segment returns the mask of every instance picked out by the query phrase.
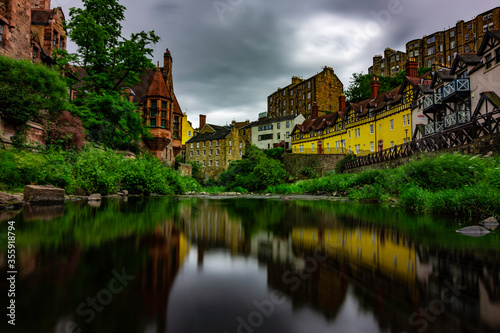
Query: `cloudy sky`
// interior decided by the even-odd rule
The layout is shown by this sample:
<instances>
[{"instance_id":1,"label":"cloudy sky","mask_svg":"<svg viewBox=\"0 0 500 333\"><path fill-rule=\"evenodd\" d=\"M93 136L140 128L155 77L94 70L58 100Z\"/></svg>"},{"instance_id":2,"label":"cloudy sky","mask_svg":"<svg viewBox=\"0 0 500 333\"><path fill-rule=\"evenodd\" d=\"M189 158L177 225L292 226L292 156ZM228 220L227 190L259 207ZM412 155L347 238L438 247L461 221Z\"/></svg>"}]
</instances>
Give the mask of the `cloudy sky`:
<instances>
[{"instance_id":1,"label":"cloudy sky","mask_svg":"<svg viewBox=\"0 0 500 333\"><path fill-rule=\"evenodd\" d=\"M162 39L155 47L153 62L162 61L166 47L170 49L173 59L174 89L182 109L188 115L188 119L197 127L199 114L207 114L207 122L222 125L232 121L257 120L258 113L266 111L266 98L278 88L288 85L294 75L308 78L321 71L324 66L331 66L347 89L352 73L367 72L374 54L381 54L386 47L404 50L407 41L451 27L458 19L468 20L483 12L499 5L497 0L254 0L119 0L127 9L123 32L128 38L132 32L154 30ZM52 7L61 6L68 18L70 7L81 6L81 0L52 0ZM69 51L75 51L76 47L69 45Z\"/></svg>"}]
</instances>

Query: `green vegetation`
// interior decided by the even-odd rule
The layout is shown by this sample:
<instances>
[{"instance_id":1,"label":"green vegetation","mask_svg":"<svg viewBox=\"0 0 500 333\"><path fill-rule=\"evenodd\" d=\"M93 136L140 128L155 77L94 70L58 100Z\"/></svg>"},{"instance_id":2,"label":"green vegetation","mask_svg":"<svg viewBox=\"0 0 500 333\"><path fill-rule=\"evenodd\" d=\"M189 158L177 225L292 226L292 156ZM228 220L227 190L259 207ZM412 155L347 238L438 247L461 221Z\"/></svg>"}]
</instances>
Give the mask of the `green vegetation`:
<instances>
[{"instance_id":1,"label":"green vegetation","mask_svg":"<svg viewBox=\"0 0 500 333\"><path fill-rule=\"evenodd\" d=\"M399 199L398 205L412 211L435 214L451 215L465 217L482 217L493 216L500 217L500 157L475 157L456 154L443 154L436 157L422 157L396 169L376 170L367 170L358 174L336 174L316 179L305 180L290 184L280 184L268 187L267 192L288 194L319 193L336 193L361 202L386 202L393 198Z\"/></svg>"},{"instance_id":2,"label":"green vegetation","mask_svg":"<svg viewBox=\"0 0 500 333\"><path fill-rule=\"evenodd\" d=\"M153 32L145 32L133 33L129 39L123 38L121 22L125 19L125 6L119 4L118 0L83 0L84 8L71 8L66 25L69 37L78 47L78 53L70 54L64 50L57 50L57 63L65 73L69 84L76 92L75 108L74 113L80 117L87 132L88 139L113 149L138 151L137 143L141 136L147 136L149 131L142 126L140 114L136 112L138 106L126 99L124 87L134 87L139 81L139 76L143 74L146 69L155 67L150 59L153 55L150 46L158 42L160 38ZM75 73L74 67L79 68Z\"/></svg>"},{"instance_id":3,"label":"green vegetation","mask_svg":"<svg viewBox=\"0 0 500 333\"><path fill-rule=\"evenodd\" d=\"M23 150L0 150L0 187L4 190L21 190L26 184L52 185L66 189L67 193L87 195L92 193L113 194L120 190L126 190L132 194L179 194L189 191L200 191L200 185L193 179L189 177L182 177L175 171L163 165L151 154L140 154L134 159L126 158L114 151L86 147L80 153L50 150L44 152L36 153Z\"/></svg>"},{"instance_id":4,"label":"green vegetation","mask_svg":"<svg viewBox=\"0 0 500 333\"><path fill-rule=\"evenodd\" d=\"M267 187L282 184L287 175L282 163L278 160L270 157L255 146L251 145L246 147L243 159L232 162L228 170L222 173L216 183L216 185L225 187L226 190L233 190L238 187L249 191L264 191ZM281 157L281 154L270 154L273 156Z\"/></svg>"},{"instance_id":5,"label":"green vegetation","mask_svg":"<svg viewBox=\"0 0 500 333\"><path fill-rule=\"evenodd\" d=\"M371 92L370 83L375 75L371 74L353 73L349 86L346 90L345 93L347 100L351 103L357 103L367 99L371 97ZM381 85L380 90L381 93L385 92L400 86L403 82L406 75L406 71L400 71L395 77L391 77L383 76L378 77ZM430 67L423 68L418 68L418 76L430 70Z\"/></svg>"}]
</instances>

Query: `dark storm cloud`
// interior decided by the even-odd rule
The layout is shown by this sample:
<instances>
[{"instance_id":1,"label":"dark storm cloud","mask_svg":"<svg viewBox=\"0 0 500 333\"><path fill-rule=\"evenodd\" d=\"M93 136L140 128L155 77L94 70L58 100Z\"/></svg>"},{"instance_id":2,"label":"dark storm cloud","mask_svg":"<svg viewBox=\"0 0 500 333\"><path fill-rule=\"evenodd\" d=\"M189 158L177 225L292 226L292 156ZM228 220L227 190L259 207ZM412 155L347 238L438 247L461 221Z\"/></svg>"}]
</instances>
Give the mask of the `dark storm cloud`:
<instances>
[{"instance_id":1,"label":"dark storm cloud","mask_svg":"<svg viewBox=\"0 0 500 333\"><path fill-rule=\"evenodd\" d=\"M467 0L282 0L149 0L143 1L121 0L122 5L127 6L127 20L123 23L125 35L142 30L154 30L162 39L155 47L154 62L162 60L165 49L170 48L174 62L174 88L181 106L196 127L199 113L208 114L207 122L223 124L232 120L256 119L259 112L266 111L266 98L278 88L288 85L293 74L307 78L321 71L322 66L332 66L346 88L352 73L366 72L372 61L373 55L382 53L388 47L404 51L406 42L454 25L459 18L466 20L499 4L493 0L484 0L479 3ZM67 14L69 5L63 4L63 8ZM72 1L71 6L79 4Z\"/></svg>"}]
</instances>

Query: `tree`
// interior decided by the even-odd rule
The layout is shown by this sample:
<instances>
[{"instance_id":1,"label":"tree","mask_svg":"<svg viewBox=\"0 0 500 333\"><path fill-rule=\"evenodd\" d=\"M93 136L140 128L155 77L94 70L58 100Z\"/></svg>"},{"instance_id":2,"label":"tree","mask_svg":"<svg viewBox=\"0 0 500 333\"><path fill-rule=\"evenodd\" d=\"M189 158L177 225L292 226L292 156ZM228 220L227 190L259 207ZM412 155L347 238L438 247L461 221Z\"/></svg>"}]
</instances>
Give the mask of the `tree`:
<instances>
[{"instance_id":1,"label":"tree","mask_svg":"<svg viewBox=\"0 0 500 333\"><path fill-rule=\"evenodd\" d=\"M375 75L371 74L353 73L350 82L349 86L345 93L348 101L352 103L357 103L370 98L371 96L371 89L370 84L372 80ZM381 85L380 90L381 93L385 92L400 86L403 82L406 75L406 71L399 71L395 77L390 77L382 76L378 77ZM424 68L418 68L418 76L430 70L430 67Z\"/></svg>"},{"instance_id":2,"label":"tree","mask_svg":"<svg viewBox=\"0 0 500 333\"><path fill-rule=\"evenodd\" d=\"M57 52L57 62L66 73L71 85L76 91L77 99L74 104L79 108L75 111L80 115L91 140L104 144L112 148L126 148L132 142L136 142L141 135L146 135L147 131L141 124L140 117L136 114L137 106L123 97L124 87L133 86L139 82L139 77L146 69L155 67L150 59L153 50L149 47L158 42L160 38L155 35L154 31L133 33L129 39L123 38L121 22L124 20L125 6L119 4L119 0L83 0L84 8L70 8L70 17L65 26L69 37L78 45L78 53L70 54L62 49Z\"/></svg>"},{"instance_id":3,"label":"tree","mask_svg":"<svg viewBox=\"0 0 500 333\"><path fill-rule=\"evenodd\" d=\"M61 75L56 71L48 68L42 65L35 65L27 60L16 60L0 56L0 111L4 116L12 121L19 129L28 121L36 119L39 115L40 110L46 111L48 115L53 115L58 113L68 107L68 88Z\"/></svg>"}]
</instances>

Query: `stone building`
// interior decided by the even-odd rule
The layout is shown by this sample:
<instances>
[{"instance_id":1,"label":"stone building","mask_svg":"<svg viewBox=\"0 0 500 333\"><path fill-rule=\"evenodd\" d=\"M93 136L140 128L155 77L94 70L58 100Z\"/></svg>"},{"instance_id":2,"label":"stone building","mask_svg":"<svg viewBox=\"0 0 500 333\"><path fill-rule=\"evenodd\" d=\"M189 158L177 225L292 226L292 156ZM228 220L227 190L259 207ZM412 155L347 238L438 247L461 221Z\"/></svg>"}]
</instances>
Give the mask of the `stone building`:
<instances>
[{"instance_id":1,"label":"stone building","mask_svg":"<svg viewBox=\"0 0 500 333\"><path fill-rule=\"evenodd\" d=\"M407 54L401 51L398 51L387 47L384 51L384 55L377 55L373 57L373 64L368 70L368 74L374 74L378 76L395 77L397 73L404 69L404 66L407 60Z\"/></svg>"},{"instance_id":2,"label":"stone building","mask_svg":"<svg viewBox=\"0 0 500 333\"><path fill-rule=\"evenodd\" d=\"M500 6L479 14L474 18L468 21L459 20L455 25L442 31L438 31L420 38L409 41L406 45L406 54L409 60L414 58L420 68L425 67L430 67L437 69L444 67L448 68L451 67L457 54L477 53L482 42L487 32L500 29ZM387 70L383 72L375 65L378 61L380 56L374 56L374 65L370 67L369 72L381 76L389 76ZM401 66L399 70L404 70Z\"/></svg>"},{"instance_id":3,"label":"stone building","mask_svg":"<svg viewBox=\"0 0 500 333\"><path fill-rule=\"evenodd\" d=\"M151 152L158 158L170 164L174 163L175 157L182 151L182 121L183 115L173 89L172 64L173 63L170 51L167 49L164 55L164 63L162 68L158 65L156 69L150 69L142 76L139 84L132 88L128 88L132 97L132 101L139 104L139 109L143 116L144 126L149 127L154 138L143 140Z\"/></svg>"},{"instance_id":4,"label":"stone building","mask_svg":"<svg viewBox=\"0 0 500 333\"><path fill-rule=\"evenodd\" d=\"M302 114L306 119L311 117L312 113L312 105L316 102L320 109L329 112L334 112L338 110L338 98L343 90L343 85L334 72L333 68L324 66L323 71L307 79L303 79L296 76L292 77L292 83L284 88L280 88L275 92L268 96L268 116L274 118L286 116Z\"/></svg>"},{"instance_id":5,"label":"stone building","mask_svg":"<svg viewBox=\"0 0 500 333\"><path fill-rule=\"evenodd\" d=\"M0 0L0 55L16 59L28 59L35 63L41 62L49 65L52 64L52 57L54 49L66 49L66 33L63 27L65 16L60 7L51 9L51 0Z\"/></svg>"},{"instance_id":6,"label":"stone building","mask_svg":"<svg viewBox=\"0 0 500 333\"><path fill-rule=\"evenodd\" d=\"M224 171L228 168L231 162L242 158L245 148L249 143L250 128L248 127L249 121L238 123L233 121L230 126L220 126L206 123L206 115L200 115L200 129L198 133L186 142L186 162L198 162L200 166L200 175L203 180L215 179Z\"/></svg>"}]
</instances>

